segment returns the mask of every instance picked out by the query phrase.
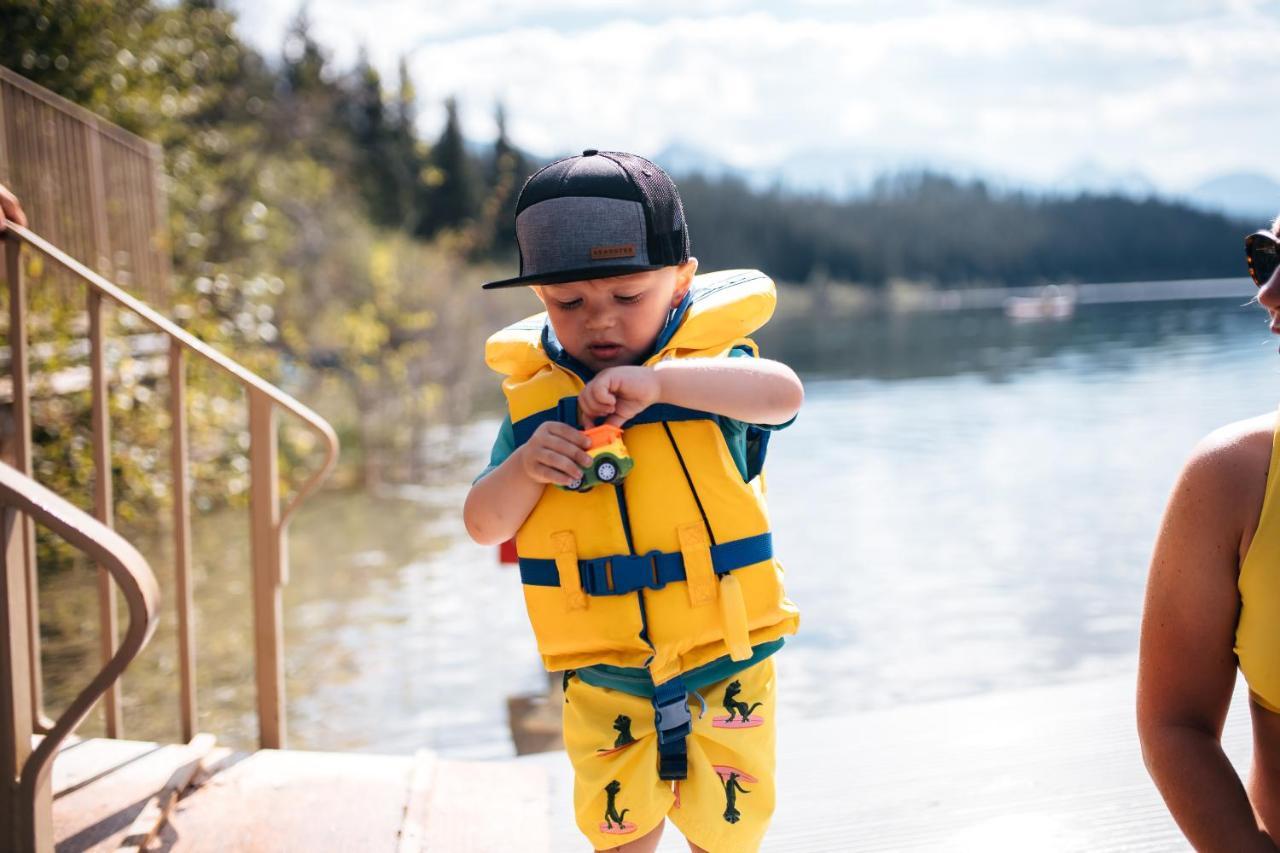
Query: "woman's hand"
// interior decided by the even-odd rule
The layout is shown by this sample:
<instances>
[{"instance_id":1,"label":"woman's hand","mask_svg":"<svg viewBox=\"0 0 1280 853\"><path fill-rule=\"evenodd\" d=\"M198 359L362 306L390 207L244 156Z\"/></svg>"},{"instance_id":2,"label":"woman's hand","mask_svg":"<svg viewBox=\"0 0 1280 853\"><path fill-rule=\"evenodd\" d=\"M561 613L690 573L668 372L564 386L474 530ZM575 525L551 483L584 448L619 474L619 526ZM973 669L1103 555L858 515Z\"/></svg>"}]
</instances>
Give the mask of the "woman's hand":
<instances>
[{"instance_id":1,"label":"woman's hand","mask_svg":"<svg viewBox=\"0 0 1280 853\"><path fill-rule=\"evenodd\" d=\"M651 405L659 400L661 388L656 372L651 367L637 366L619 366L603 370L583 388L578 397L578 409L580 421L584 427L594 426L598 418L605 418L606 424L621 426Z\"/></svg>"},{"instance_id":2,"label":"woman's hand","mask_svg":"<svg viewBox=\"0 0 1280 853\"><path fill-rule=\"evenodd\" d=\"M0 232L4 232L7 221L12 221L17 224L24 227L28 224L24 211L13 193L4 186L0 184Z\"/></svg>"}]
</instances>

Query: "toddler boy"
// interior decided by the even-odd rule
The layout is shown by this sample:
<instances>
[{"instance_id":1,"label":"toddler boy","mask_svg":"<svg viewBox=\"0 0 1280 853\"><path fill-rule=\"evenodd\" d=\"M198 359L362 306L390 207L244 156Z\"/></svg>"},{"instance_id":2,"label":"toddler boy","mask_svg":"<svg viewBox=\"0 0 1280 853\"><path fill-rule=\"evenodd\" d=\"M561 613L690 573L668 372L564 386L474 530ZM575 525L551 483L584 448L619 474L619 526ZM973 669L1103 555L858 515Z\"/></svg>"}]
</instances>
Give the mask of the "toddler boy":
<instances>
[{"instance_id":1,"label":"toddler boy","mask_svg":"<svg viewBox=\"0 0 1280 853\"><path fill-rule=\"evenodd\" d=\"M757 850L774 806L774 687L772 655L798 626L798 612L782 591L782 569L774 558L760 473L769 432L792 421L804 397L798 377L782 363L761 359L748 336L768 320L776 300L772 281L758 272L740 271L697 276L678 191L665 171L636 155L590 150L545 166L526 182L515 209L521 275L485 287L531 286L547 311L495 333L486 346L486 362L503 376L509 412L493 449L491 464L472 487L463 510L468 531L479 544L494 544L515 536L528 611L547 670L565 670L564 739L574 771L577 824L596 849L654 850L669 816L697 851ZM583 428L616 424L634 466L602 467Z\"/></svg>"}]
</instances>

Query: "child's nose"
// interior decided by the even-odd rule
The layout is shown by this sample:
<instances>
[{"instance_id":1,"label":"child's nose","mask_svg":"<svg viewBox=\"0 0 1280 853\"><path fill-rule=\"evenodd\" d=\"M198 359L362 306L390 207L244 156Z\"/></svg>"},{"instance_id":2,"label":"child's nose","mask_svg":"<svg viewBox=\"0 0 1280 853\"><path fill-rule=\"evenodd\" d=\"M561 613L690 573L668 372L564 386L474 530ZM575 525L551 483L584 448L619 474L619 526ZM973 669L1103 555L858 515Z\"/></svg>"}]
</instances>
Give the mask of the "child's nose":
<instances>
[{"instance_id":1,"label":"child's nose","mask_svg":"<svg viewBox=\"0 0 1280 853\"><path fill-rule=\"evenodd\" d=\"M587 318L587 327L594 330L608 328L615 324L615 316L613 312L608 310L598 310L590 313Z\"/></svg>"}]
</instances>

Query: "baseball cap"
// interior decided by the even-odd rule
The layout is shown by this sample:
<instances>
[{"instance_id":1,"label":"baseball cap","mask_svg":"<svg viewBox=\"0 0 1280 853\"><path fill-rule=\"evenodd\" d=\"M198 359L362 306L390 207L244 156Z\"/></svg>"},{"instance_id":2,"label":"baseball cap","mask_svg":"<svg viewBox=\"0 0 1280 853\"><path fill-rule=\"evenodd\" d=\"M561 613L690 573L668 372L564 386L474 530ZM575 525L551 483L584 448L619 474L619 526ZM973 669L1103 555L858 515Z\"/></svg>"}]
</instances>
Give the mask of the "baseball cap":
<instances>
[{"instance_id":1,"label":"baseball cap","mask_svg":"<svg viewBox=\"0 0 1280 853\"><path fill-rule=\"evenodd\" d=\"M552 284L623 275L682 263L689 259L689 241L682 205L675 184L667 173L646 158L628 153L587 149L580 155L560 159L535 172L523 186L516 207L516 233L520 259L520 276L484 284L486 289L534 284Z\"/></svg>"}]
</instances>

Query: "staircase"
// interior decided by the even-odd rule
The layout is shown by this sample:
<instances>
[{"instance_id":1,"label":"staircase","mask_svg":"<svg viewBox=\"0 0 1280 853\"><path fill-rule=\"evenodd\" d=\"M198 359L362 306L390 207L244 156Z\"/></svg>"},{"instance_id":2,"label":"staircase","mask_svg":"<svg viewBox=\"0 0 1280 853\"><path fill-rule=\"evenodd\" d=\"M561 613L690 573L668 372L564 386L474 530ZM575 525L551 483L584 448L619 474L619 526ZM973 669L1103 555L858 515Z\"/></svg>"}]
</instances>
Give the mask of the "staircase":
<instances>
[{"instance_id":1,"label":"staircase","mask_svg":"<svg viewBox=\"0 0 1280 853\"><path fill-rule=\"evenodd\" d=\"M338 457L335 430L312 410L180 327L107 277L116 275L163 304L168 272L162 200L158 193L159 150L0 67L0 177L27 199L32 229L11 225L0 237L0 286L8 293L8 382L0 381L0 404L8 406L11 465L0 464L0 830L0 851L97 850L548 850L547 775L541 768L508 762L455 762L424 752L412 757L288 751L285 720L282 590L288 579L287 527L297 508L327 477ZM251 592L259 750L238 753L218 746L213 735L197 732L196 650L193 623L186 377L191 360L213 367L239 385L247 404ZM106 344L109 310L132 315L130 350L144 357L149 377L168 386L169 445L171 518L179 690L178 709L184 743L164 744L123 740L120 676L149 640L157 622L159 589L152 567L114 530L109 399L112 379ZM88 338L79 351L86 364L50 377L54 391L89 390L92 408L93 510L88 514L33 480L27 251L61 284L83 291ZM55 721L46 714L43 699L34 529L38 523L99 565L99 630L102 668ZM287 502L282 500L278 462L278 420L283 413L315 434L318 459ZM108 738L79 740L73 732L101 702ZM123 204L108 206L104 188L111 177ZM117 624L120 597L128 612L123 632ZM54 241L34 230L47 225Z\"/></svg>"}]
</instances>

